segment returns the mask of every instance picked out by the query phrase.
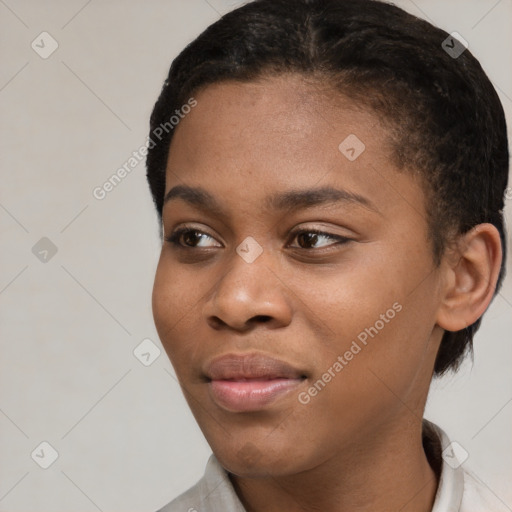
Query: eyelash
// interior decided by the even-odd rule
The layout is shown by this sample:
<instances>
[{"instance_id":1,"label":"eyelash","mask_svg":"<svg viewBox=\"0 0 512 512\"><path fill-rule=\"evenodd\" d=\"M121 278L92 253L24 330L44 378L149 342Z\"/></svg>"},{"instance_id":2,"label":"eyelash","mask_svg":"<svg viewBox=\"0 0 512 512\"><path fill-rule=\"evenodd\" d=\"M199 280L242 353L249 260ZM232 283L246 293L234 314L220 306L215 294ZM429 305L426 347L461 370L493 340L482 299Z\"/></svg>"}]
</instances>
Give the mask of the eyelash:
<instances>
[{"instance_id":1,"label":"eyelash","mask_svg":"<svg viewBox=\"0 0 512 512\"><path fill-rule=\"evenodd\" d=\"M203 234L211 238L211 235L200 230L193 228L184 227L176 230L171 235L164 238L166 242L173 244L178 249L190 250L191 249L210 249L206 248L189 246L182 245L179 241L182 234L195 233ZM340 246L352 240L349 238L315 229L301 229L292 232L290 236L293 241L298 235L306 233L318 235L337 241ZM327 248L337 244L334 243L317 249L319 250ZM314 249L298 247L294 247L294 249L301 249L309 251Z\"/></svg>"}]
</instances>

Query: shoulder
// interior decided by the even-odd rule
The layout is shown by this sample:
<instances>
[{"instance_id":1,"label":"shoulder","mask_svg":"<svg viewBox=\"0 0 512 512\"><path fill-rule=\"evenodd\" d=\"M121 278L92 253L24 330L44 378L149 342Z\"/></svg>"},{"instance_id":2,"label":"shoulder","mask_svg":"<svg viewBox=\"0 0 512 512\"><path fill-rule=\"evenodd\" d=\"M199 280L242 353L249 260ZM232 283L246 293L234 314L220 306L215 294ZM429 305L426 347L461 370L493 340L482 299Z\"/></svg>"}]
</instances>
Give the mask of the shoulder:
<instances>
[{"instance_id":1,"label":"shoulder","mask_svg":"<svg viewBox=\"0 0 512 512\"><path fill-rule=\"evenodd\" d=\"M483 482L472 472L464 469L464 488L460 510L460 512L510 512L510 508Z\"/></svg>"},{"instance_id":2,"label":"shoulder","mask_svg":"<svg viewBox=\"0 0 512 512\"><path fill-rule=\"evenodd\" d=\"M203 478L193 486L173 500L165 506L156 512L197 512L197 510L201 501L201 490L203 486Z\"/></svg>"},{"instance_id":3,"label":"shoulder","mask_svg":"<svg viewBox=\"0 0 512 512\"><path fill-rule=\"evenodd\" d=\"M197 483L158 511L156 512L216 512L220 510L224 512L246 512L238 499L226 471L220 464L212 453L207 463L204 475Z\"/></svg>"},{"instance_id":4,"label":"shoulder","mask_svg":"<svg viewBox=\"0 0 512 512\"><path fill-rule=\"evenodd\" d=\"M452 442L444 431L438 426L424 419L424 435L428 442L423 445L428 448L427 457L430 453L429 461L433 467L437 468L439 483L432 512L510 512L511 510L507 504L469 468L464 465L468 453L457 454L459 448L463 448L456 442Z\"/></svg>"}]
</instances>

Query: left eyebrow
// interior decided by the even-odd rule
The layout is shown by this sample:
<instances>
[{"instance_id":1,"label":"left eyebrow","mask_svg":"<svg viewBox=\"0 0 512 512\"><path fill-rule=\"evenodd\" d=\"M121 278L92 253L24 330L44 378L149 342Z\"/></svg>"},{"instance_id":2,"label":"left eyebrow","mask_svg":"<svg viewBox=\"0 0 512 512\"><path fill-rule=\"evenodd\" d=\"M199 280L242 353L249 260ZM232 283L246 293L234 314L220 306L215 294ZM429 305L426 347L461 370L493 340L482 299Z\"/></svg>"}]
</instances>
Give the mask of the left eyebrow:
<instances>
[{"instance_id":1,"label":"left eyebrow","mask_svg":"<svg viewBox=\"0 0 512 512\"><path fill-rule=\"evenodd\" d=\"M348 191L327 186L318 188L293 190L274 194L266 198L264 206L269 211L296 211L322 205L345 203L360 205L381 215L379 209L367 198L359 194ZM226 217L228 216L216 198L202 187L197 186L177 185L169 190L164 199L164 205L173 199L179 198L200 209L209 211L219 216Z\"/></svg>"},{"instance_id":2,"label":"left eyebrow","mask_svg":"<svg viewBox=\"0 0 512 512\"><path fill-rule=\"evenodd\" d=\"M293 190L276 194L267 198L267 208L280 211L286 210L291 211L322 205L342 203L349 203L359 205L380 214L378 208L367 198L359 194L342 189L338 189L328 186L318 188L302 190Z\"/></svg>"}]
</instances>

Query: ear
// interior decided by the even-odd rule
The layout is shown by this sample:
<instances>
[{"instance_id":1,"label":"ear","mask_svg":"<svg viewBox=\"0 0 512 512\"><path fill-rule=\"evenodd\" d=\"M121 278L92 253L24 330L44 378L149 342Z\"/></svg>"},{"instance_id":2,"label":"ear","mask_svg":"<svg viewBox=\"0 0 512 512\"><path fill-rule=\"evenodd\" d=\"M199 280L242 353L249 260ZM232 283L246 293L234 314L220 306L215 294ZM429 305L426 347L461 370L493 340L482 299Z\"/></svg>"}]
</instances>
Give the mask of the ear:
<instances>
[{"instance_id":1,"label":"ear","mask_svg":"<svg viewBox=\"0 0 512 512\"><path fill-rule=\"evenodd\" d=\"M448 331L458 331L474 323L485 312L493 297L500 269L502 258L501 242L499 232L495 226L489 223L484 223L476 226L468 232L460 236L455 249L450 249L443 259L444 286L442 291L441 302L437 316L437 324Z\"/></svg>"}]
</instances>

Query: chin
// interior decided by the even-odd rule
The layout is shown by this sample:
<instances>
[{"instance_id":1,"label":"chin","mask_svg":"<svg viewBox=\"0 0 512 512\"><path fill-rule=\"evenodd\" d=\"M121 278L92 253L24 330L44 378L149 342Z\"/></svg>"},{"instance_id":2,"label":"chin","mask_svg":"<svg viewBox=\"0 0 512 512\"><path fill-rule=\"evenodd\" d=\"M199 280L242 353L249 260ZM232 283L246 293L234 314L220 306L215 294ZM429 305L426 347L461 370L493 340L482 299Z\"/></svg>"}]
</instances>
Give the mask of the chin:
<instances>
[{"instance_id":1,"label":"chin","mask_svg":"<svg viewBox=\"0 0 512 512\"><path fill-rule=\"evenodd\" d=\"M283 443L278 447L272 446L268 446L268 443L245 441L238 442L235 441L219 449L215 447L214 454L224 468L229 472L237 476L251 478L259 478L283 476L296 473L306 469L307 464L303 461L297 458L295 449L290 445Z\"/></svg>"}]
</instances>

